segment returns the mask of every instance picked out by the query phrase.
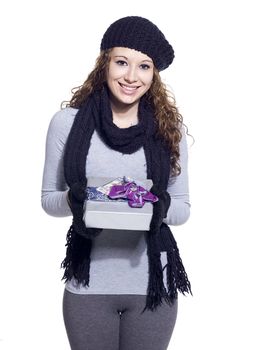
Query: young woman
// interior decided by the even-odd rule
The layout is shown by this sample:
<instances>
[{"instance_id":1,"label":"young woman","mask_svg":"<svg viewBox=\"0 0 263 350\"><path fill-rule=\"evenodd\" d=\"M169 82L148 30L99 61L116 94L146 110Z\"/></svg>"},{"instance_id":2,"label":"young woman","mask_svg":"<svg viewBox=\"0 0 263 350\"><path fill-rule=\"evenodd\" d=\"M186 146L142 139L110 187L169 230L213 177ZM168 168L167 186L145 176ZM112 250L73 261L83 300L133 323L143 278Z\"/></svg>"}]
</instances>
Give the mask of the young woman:
<instances>
[{"instance_id":1,"label":"young woman","mask_svg":"<svg viewBox=\"0 0 263 350\"><path fill-rule=\"evenodd\" d=\"M131 16L119 19L108 28L101 41L101 51L94 68L82 86L77 89L68 105L53 117L48 130L42 192L42 206L47 213L54 216L73 216L72 224L68 232L66 257L62 263L66 284L63 302L63 314L70 345L73 350L162 350L167 349L176 320L178 291L184 293L191 292L191 287L182 263L175 240L168 225L180 225L187 221L190 209L188 187L187 160L187 147L182 118L172 98L161 81L159 73L172 63L174 56L173 49L157 26L144 17ZM87 178L91 176L114 178L125 175L138 180L152 179L153 183L151 192L159 198L154 204L149 231L120 230L87 228L83 220L84 203L86 199Z\"/></svg>"}]
</instances>

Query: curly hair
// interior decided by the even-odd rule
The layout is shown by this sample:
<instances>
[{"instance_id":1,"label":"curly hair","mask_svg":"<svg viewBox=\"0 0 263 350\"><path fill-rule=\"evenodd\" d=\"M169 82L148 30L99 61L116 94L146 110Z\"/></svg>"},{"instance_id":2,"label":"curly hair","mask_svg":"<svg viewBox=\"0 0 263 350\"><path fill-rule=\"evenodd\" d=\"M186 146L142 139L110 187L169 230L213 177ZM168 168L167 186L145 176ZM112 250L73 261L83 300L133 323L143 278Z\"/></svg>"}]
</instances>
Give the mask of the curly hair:
<instances>
[{"instance_id":1,"label":"curly hair","mask_svg":"<svg viewBox=\"0 0 263 350\"><path fill-rule=\"evenodd\" d=\"M165 84L161 80L158 70L154 68L153 81L149 90L147 91L146 96L154 108L156 121L158 126L158 132L168 146L171 152L171 173L175 176L180 174L181 170L179 162L180 154L179 143L182 137L183 116L179 112L173 94L169 92ZM96 91L101 90L107 78L107 71L110 60L110 49L108 50L102 51L96 61L95 67L81 86L76 87L71 90L73 95L70 101L63 102L61 106L79 108L89 95Z\"/></svg>"}]
</instances>

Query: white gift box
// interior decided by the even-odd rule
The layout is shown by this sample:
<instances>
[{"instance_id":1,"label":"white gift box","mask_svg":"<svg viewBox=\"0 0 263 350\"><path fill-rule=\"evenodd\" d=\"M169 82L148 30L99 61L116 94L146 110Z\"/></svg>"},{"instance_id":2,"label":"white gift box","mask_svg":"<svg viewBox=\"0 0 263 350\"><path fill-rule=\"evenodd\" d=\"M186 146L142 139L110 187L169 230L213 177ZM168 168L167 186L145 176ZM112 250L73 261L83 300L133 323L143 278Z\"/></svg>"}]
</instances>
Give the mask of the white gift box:
<instances>
[{"instance_id":1,"label":"white gift box","mask_svg":"<svg viewBox=\"0 0 263 350\"><path fill-rule=\"evenodd\" d=\"M153 206L151 202L146 202L142 208L133 208L128 205L128 201L120 202L116 201L107 202L87 200L85 202L83 219L87 227L124 230L131 230L148 231L152 215ZM115 179L112 178L97 177L88 177L87 187L99 187ZM142 186L149 191L152 186L152 180L134 180L137 184Z\"/></svg>"}]
</instances>

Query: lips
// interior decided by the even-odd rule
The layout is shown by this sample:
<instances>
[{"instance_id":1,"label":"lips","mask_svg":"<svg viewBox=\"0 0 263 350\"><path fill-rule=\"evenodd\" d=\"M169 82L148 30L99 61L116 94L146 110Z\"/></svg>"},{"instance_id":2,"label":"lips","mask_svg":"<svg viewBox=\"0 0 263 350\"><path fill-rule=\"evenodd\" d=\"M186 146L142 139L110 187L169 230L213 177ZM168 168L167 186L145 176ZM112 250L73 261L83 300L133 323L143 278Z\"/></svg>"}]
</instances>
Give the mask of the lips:
<instances>
[{"instance_id":1,"label":"lips","mask_svg":"<svg viewBox=\"0 0 263 350\"><path fill-rule=\"evenodd\" d=\"M135 92L140 86L136 86L128 85L120 83L119 84L121 87L123 92L129 94L131 94Z\"/></svg>"}]
</instances>

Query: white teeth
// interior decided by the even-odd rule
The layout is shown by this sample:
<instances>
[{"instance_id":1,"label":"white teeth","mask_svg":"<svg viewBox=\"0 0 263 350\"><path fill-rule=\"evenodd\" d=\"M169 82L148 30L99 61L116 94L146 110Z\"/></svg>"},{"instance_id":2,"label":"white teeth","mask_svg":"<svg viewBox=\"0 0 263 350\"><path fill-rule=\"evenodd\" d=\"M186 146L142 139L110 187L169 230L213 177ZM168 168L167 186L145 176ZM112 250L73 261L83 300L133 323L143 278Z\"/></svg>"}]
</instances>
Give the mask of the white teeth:
<instances>
[{"instance_id":1,"label":"white teeth","mask_svg":"<svg viewBox=\"0 0 263 350\"><path fill-rule=\"evenodd\" d=\"M130 91L136 90L138 88L136 87L132 87L121 84L122 88L126 89Z\"/></svg>"}]
</instances>

